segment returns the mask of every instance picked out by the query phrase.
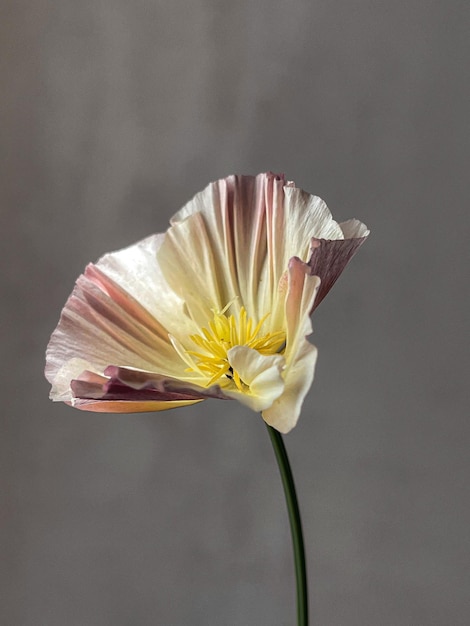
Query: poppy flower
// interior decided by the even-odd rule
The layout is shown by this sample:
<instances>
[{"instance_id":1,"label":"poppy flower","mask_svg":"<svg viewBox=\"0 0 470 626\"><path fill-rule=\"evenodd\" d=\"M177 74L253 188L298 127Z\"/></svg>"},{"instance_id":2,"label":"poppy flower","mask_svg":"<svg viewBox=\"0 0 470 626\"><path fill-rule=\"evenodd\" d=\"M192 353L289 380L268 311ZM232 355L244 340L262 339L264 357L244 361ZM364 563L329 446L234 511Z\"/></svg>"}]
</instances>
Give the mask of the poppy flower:
<instances>
[{"instance_id":1,"label":"poppy flower","mask_svg":"<svg viewBox=\"0 0 470 626\"><path fill-rule=\"evenodd\" d=\"M156 411L192 404L210 398L235 399L260 413L268 424L284 434L295 426L306 394L313 380L317 351L307 338L312 332L310 315L323 299L370 231L358 220L336 223L323 200L300 189L280 175L268 173L255 176L232 176L213 183L187 203L172 219L170 227L165 234L155 234L129 247L103 256L97 263L88 265L67 301L46 352L46 376L52 386L50 399L65 402L81 410L121 413Z\"/></svg>"}]
</instances>

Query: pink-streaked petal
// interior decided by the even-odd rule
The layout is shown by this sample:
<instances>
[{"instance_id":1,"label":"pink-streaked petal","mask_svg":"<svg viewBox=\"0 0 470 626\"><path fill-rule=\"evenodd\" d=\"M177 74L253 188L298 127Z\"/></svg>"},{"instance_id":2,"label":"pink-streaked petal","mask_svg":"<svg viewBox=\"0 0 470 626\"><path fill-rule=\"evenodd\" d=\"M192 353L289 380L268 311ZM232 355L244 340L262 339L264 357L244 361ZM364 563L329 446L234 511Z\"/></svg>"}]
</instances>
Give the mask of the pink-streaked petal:
<instances>
[{"instance_id":1,"label":"pink-streaked petal","mask_svg":"<svg viewBox=\"0 0 470 626\"><path fill-rule=\"evenodd\" d=\"M185 369L170 343L164 327L132 296L126 293L124 289L95 266L90 265L78 279L74 289L63 310L58 326L52 335L46 353L46 376L53 386L51 398L65 401L67 393L67 379L72 380L70 376L86 369L99 373L110 363L153 371L158 371L171 376L177 376Z\"/></svg>"},{"instance_id":2,"label":"pink-streaked petal","mask_svg":"<svg viewBox=\"0 0 470 626\"><path fill-rule=\"evenodd\" d=\"M316 300L319 288L321 288L321 282L319 277L311 274L311 267L296 257L290 258L288 269L288 284L287 295L285 301L286 337L286 360L288 365L295 358L295 354L298 349L299 341L303 341L307 335L311 334L312 328L310 317L310 313Z\"/></svg>"},{"instance_id":3,"label":"pink-streaked petal","mask_svg":"<svg viewBox=\"0 0 470 626\"><path fill-rule=\"evenodd\" d=\"M313 381L317 350L306 338L312 331L309 314L327 294L349 261L368 236L368 229L358 220L351 220L342 225L344 234L352 238L334 240L312 239L312 252L308 264L296 257L290 258L287 276L287 293L285 301L285 313L287 328L285 386L283 394L262 414L266 422L281 432L288 433L295 425L299 417L303 401Z\"/></svg>"},{"instance_id":4,"label":"pink-streaked petal","mask_svg":"<svg viewBox=\"0 0 470 626\"><path fill-rule=\"evenodd\" d=\"M168 331L155 317L151 315L137 299L129 293L125 291L123 287L104 273L97 265L87 265L84 275L91 281L115 303L123 313L127 314L134 322L138 322L139 325L149 330L152 334L164 339L167 344Z\"/></svg>"},{"instance_id":5,"label":"pink-streaked petal","mask_svg":"<svg viewBox=\"0 0 470 626\"><path fill-rule=\"evenodd\" d=\"M295 187L293 183L287 183L282 175L269 173L256 176L232 176L213 183L200 193L173 217L171 227L158 253L159 262L169 286L185 300L193 317L199 325L204 325L211 318L213 309L220 310L233 300L234 312L245 306L256 323L268 310L278 312L282 302L277 287L290 257L297 256L307 262L312 237L335 239L343 238L343 233L322 200ZM266 323L268 328L276 326L278 319L274 317Z\"/></svg>"},{"instance_id":6,"label":"pink-streaked petal","mask_svg":"<svg viewBox=\"0 0 470 626\"><path fill-rule=\"evenodd\" d=\"M73 395L67 402L76 408L89 411L104 412L122 412L127 413L151 411L158 411L199 402L209 397L223 399L228 399L216 385L208 389L188 384L178 380L164 377L156 374L112 366L108 366L105 370L106 376L101 376L89 371L82 372L77 378L70 381L70 388Z\"/></svg>"},{"instance_id":7,"label":"pink-streaked petal","mask_svg":"<svg viewBox=\"0 0 470 626\"><path fill-rule=\"evenodd\" d=\"M113 401L129 401L138 402L157 401L161 402L176 401L190 401L204 399L200 395L176 392L166 391L150 388L135 389L112 379L103 385L77 380L71 380L71 387L74 398Z\"/></svg>"},{"instance_id":8,"label":"pink-streaked petal","mask_svg":"<svg viewBox=\"0 0 470 626\"><path fill-rule=\"evenodd\" d=\"M177 336L195 332L194 326L186 314L185 301L168 284L158 262L158 253L167 234L155 234L123 249L106 254L96 263L96 267L117 284L128 294L134 298L144 309L164 327L166 331ZM186 250L186 255L189 260L191 250Z\"/></svg>"},{"instance_id":9,"label":"pink-streaked petal","mask_svg":"<svg viewBox=\"0 0 470 626\"><path fill-rule=\"evenodd\" d=\"M100 375L95 373L88 370L85 370L79 374L76 380L92 384L100 385L104 385L110 379L106 376Z\"/></svg>"},{"instance_id":10,"label":"pink-streaked petal","mask_svg":"<svg viewBox=\"0 0 470 626\"><path fill-rule=\"evenodd\" d=\"M197 398L209 398L227 399L217 384L210 387L203 387L193 384L186 380L173 378L155 373L114 366L108 366L105 370L105 375L114 381L121 383L134 390L150 389L165 393L178 393Z\"/></svg>"},{"instance_id":11,"label":"pink-streaked petal","mask_svg":"<svg viewBox=\"0 0 470 626\"><path fill-rule=\"evenodd\" d=\"M312 238L311 256L308 262L311 274L320 276L321 282L318 293L313 308L317 307L330 290L358 249L363 244L367 237L367 232L365 235L357 238L330 241Z\"/></svg>"},{"instance_id":12,"label":"pink-streaked petal","mask_svg":"<svg viewBox=\"0 0 470 626\"><path fill-rule=\"evenodd\" d=\"M266 194L271 195L264 187L260 177L230 177L211 184L206 189L195 196L171 221L172 225L158 255L163 272L171 287L185 298L192 315L200 326L205 326L213 314L212 309L222 310L229 302L235 300L234 307L239 309L244 303L255 319L259 313L257 302L262 292L266 292L268 285L259 279L266 273L267 242L266 225Z\"/></svg>"}]
</instances>

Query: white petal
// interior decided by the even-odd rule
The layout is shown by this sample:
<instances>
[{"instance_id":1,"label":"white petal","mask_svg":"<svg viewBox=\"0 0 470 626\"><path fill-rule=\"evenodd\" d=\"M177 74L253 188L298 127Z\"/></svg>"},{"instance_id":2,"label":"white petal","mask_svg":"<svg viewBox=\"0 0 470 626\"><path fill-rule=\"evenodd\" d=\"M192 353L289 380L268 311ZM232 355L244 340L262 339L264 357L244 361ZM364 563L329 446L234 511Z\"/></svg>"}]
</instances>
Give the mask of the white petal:
<instances>
[{"instance_id":1,"label":"white petal","mask_svg":"<svg viewBox=\"0 0 470 626\"><path fill-rule=\"evenodd\" d=\"M343 239L344 235L339 225L333 218L325 202L320 198L295 187L284 188L285 198L285 227L284 234L286 245L284 263L294 255L305 261L308 259L311 237L331 240Z\"/></svg>"},{"instance_id":2,"label":"white petal","mask_svg":"<svg viewBox=\"0 0 470 626\"><path fill-rule=\"evenodd\" d=\"M367 237L370 232L366 225L362 223L356 219L351 219L341 223L339 225L341 228L345 239L354 238L358 238Z\"/></svg>"},{"instance_id":3,"label":"white petal","mask_svg":"<svg viewBox=\"0 0 470 626\"><path fill-rule=\"evenodd\" d=\"M100 269L140 303L148 312L164 326L167 331L177 336L189 334L196 332L194 326L186 314L184 300L168 284L158 262L158 253L167 234L154 234L126 248L107 254L100 258L96 265Z\"/></svg>"},{"instance_id":4,"label":"white petal","mask_svg":"<svg viewBox=\"0 0 470 626\"><path fill-rule=\"evenodd\" d=\"M73 395L70 386L71 380L79 378L80 374L87 370L96 373L101 373L92 365L86 360L79 358L71 358L66 361L54 371L54 375L49 377L49 381L51 382L50 399L56 401L71 402Z\"/></svg>"},{"instance_id":5,"label":"white petal","mask_svg":"<svg viewBox=\"0 0 470 626\"><path fill-rule=\"evenodd\" d=\"M281 395L284 389L284 383L282 372L285 362L284 358L280 355L265 356L246 346L235 346L229 350L227 354L230 365L239 375L242 380L250 389L246 392L223 389L224 395L231 397L248 406L255 411L261 411L272 405L275 400Z\"/></svg>"},{"instance_id":6,"label":"white petal","mask_svg":"<svg viewBox=\"0 0 470 626\"><path fill-rule=\"evenodd\" d=\"M263 410L262 415L263 419L270 425L282 433L287 433L295 426L298 420L304 399L312 383L314 375L314 371L317 355L317 348L305 340L302 347L297 354L296 359L288 369L285 375L285 389L283 394L279 398L275 400L271 407Z\"/></svg>"}]
</instances>

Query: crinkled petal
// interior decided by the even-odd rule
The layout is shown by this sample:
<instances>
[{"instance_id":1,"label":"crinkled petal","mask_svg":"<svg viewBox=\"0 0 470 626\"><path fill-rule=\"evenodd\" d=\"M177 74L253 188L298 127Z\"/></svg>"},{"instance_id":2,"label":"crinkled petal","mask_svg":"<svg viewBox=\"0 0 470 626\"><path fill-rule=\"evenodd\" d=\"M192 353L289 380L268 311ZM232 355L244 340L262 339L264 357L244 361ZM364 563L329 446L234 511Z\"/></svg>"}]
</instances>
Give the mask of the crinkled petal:
<instances>
[{"instance_id":1,"label":"crinkled petal","mask_svg":"<svg viewBox=\"0 0 470 626\"><path fill-rule=\"evenodd\" d=\"M60 321L50 340L46 354L46 377L52 383L51 399L64 401L70 398L69 381L85 369L101 374L110 363L145 370L160 372L165 375L177 377L184 369L184 365L169 341L167 328L139 301L136 285L148 283L144 273L145 263L141 260L136 267L128 269L129 277L124 270L125 264L121 258L121 252L108 254L96 265L89 265L77 281L75 287L62 312ZM161 311L178 303L176 296L167 288L160 291ZM173 327L178 320L178 332L186 333L184 314L173 311ZM119 272L114 269L115 279L106 273L105 269L111 262L117 267L119 259L123 279L119 282ZM150 276L157 264L155 256L147 255ZM125 254L131 254L126 262L132 263L133 255L128 248ZM149 307L152 303L144 295L142 299ZM141 243L134 247L138 258ZM158 312L156 301L151 307ZM129 278L132 271L134 282ZM127 291L123 284L133 292Z\"/></svg>"},{"instance_id":2,"label":"crinkled petal","mask_svg":"<svg viewBox=\"0 0 470 626\"><path fill-rule=\"evenodd\" d=\"M192 316L199 325L204 325L211 316L212 309L221 310L232 300L235 310L245 306L256 323L268 310L272 314L267 323L269 328L277 328L282 320L281 310L283 305L277 287L291 257L296 256L307 262L312 237L335 239L343 238L343 232L322 200L295 187L293 183L286 183L284 177L269 173L256 176L232 176L213 183L200 193L173 217L171 227L158 253L159 263L170 287L186 301Z\"/></svg>"},{"instance_id":3,"label":"crinkled petal","mask_svg":"<svg viewBox=\"0 0 470 626\"><path fill-rule=\"evenodd\" d=\"M89 411L106 412L131 412L158 411L194 403L201 401L209 397L227 399L216 385L208 389L188 384L182 381L162 376L154 373L113 366L105 368L105 377L89 371L84 371L75 379L70 382L70 387L74 396L68 401L74 407Z\"/></svg>"},{"instance_id":4,"label":"crinkled petal","mask_svg":"<svg viewBox=\"0 0 470 626\"><path fill-rule=\"evenodd\" d=\"M163 393L178 393L200 399L210 398L227 399L217 384L210 387L202 387L183 379L178 379L151 372L140 371L134 369L112 366L108 366L105 371L105 375L110 377L110 379L135 390L140 390L149 389Z\"/></svg>"},{"instance_id":5,"label":"crinkled petal","mask_svg":"<svg viewBox=\"0 0 470 626\"><path fill-rule=\"evenodd\" d=\"M115 401L133 401L137 402L152 401L159 401L164 409L164 403L170 401L190 401L203 399L200 395L169 391L163 391L149 387L140 389L135 389L119 382L114 380L109 380L103 385L77 380L71 380L71 386L75 399L81 399Z\"/></svg>"},{"instance_id":6,"label":"crinkled petal","mask_svg":"<svg viewBox=\"0 0 470 626\"><path fill-rule=\"evenodd\" d=\"M61 363L60 358L61 354L60 347L51 344L48 348L45 375L51 384L51 388L49 398L55 401L71 402L73 396L70 384L72 380L79 377L85 370L91 378L92 374L95 378L95 382L101 378L103 383L107 379L100 374L93 364L85 359L71 356L72 351L70 351L70 356ZM57 328L53 335L57 335ZM103 374L103 367L100 373Z\"/></svg>"},{"instance_id":7,"label":"crinkled petal","mask_svg":"<svg viewBox=\"0 0 470 626\"><path fill-rule=\"evenodd\" d=\"M344 239L367 238L370 232L366 225L356 219L351 219L346 221L339 224L343 234Z\"/></svg>"},{"instance_id":8,"label":"crinkled petal","mask_svg":"<svg viewBox=\"0 0 470 626\"><path fill-rule=\"evenodd\" d=\"M158 262L158 253L167 234L155 234L121 250L109 253L100 258L96 265L99 269L139 303L151 316L161 324L165 331L177 335L195 332L194 326L187 315L185 301L167 283Z\"/></svg>"}]
</instances>

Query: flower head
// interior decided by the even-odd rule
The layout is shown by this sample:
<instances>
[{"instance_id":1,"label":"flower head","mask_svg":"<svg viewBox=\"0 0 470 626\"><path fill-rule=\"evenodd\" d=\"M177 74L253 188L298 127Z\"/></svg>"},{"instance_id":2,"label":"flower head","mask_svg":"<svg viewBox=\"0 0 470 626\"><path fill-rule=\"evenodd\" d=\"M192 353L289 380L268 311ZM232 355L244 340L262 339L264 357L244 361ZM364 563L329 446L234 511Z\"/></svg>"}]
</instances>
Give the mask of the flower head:
<instances>
[{"instance_id":1,"label":"flower head","mask_svg":"<svg viewBox=\"0 0 470 626\"><path fill-rule=\"evenodd\" d=\"M154 411L196 403L208 398L236 399L261 414L266 422L281 432L287 432L296 424L304 398L312 382L317 350L306 338L312 331L310 316L369 233L366 227L356 219L340 224L334 221L324 201L301 190L280 176L269 173L255 177L233 176L210 184L173 217L167 233L153 235L127 248L105 255L95 264L90 264L78 279L49 343L46 356L46 376L52 385L51 398L84 410L107 412L131 412Z\"/></svg>"}]
</instances>

